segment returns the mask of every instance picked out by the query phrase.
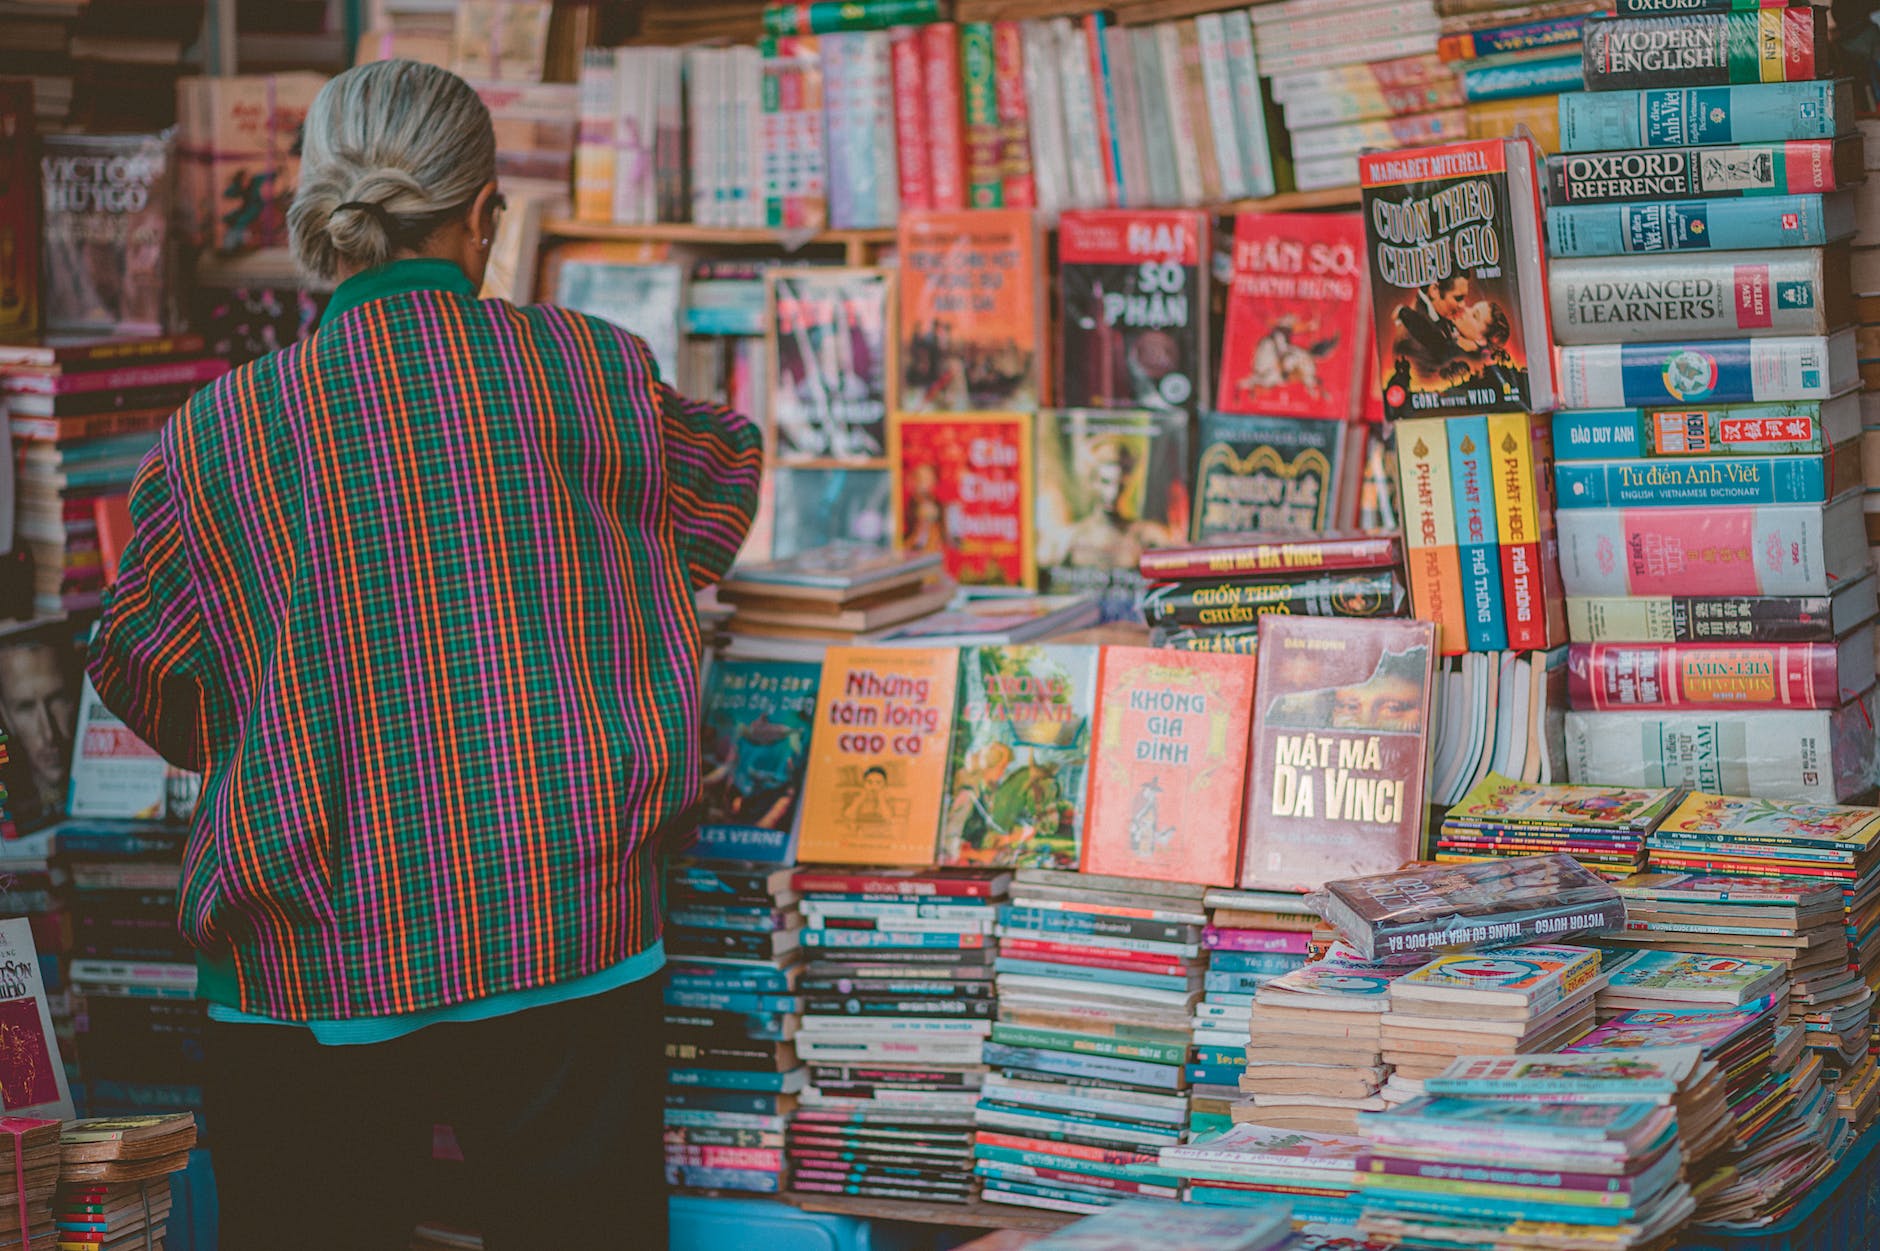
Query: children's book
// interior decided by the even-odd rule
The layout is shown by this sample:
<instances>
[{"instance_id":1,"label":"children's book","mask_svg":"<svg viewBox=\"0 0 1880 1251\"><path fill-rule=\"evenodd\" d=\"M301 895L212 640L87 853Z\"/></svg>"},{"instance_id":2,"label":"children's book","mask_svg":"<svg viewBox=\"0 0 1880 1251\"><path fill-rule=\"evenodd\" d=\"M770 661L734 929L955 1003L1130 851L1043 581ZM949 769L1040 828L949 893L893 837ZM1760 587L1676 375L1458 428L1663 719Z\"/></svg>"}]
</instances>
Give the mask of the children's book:
<instances>
[{"instance_id":1,"label":"children's book","mask_svg":"<svg viewBox=\"0 0 1880 1251\"><path fill-rule=\"evenodd\" d=\"M1085 872L1222 886L1234 884L1239 855L1241 798L1245 775L1255 666L1251 658L1228 654L1188 653L1133 647L1104 647L1099 666L1096 724L1081 867Z\"/></svg>"},{"instance_id":2,"label":"children's book","mask_svg":"<svg viewBox=\"0 0 1880 1251\"><path fill-rule=\"evenodd\" d=\"M1677 1093L1703 1060L1702 1051L1696 1047L1681 1047L1642 1052L1600 1052L1460 1058L1440 1076L1424 1080L1425 1091L1434 1096L1528 1096L1609 1094L1617 1101Z\"/></svg>"},{"instance_id":3,"label":"children's book","mask_svg":"<svg viewBox=\"0 0 1880 1251\"><path fill-rule=\"evenodd\" d=\"M1779 990L1788 980L1788 967L1778 962L1674 950L1648 949L1638 951L1624 966L1610 973L1602 1001L1609 995L1625 1000L1655 1000L1733 1006Z\"/></svg>"},{"instance_id":4,"label":"children's book","mask_svg":"<svg viewBox=\"0 0 1880 1251\"><path fill-rule=\"evenodd\" d=\"M1727 844L1755 843L1802 848L1822 848L1853 853L1868 851L1880 837L1880 808L1765 800L1693 792L1659 826L1660 835Z\"/></svg>"},{"instance_id":5,"label":"children's book","mask_svg":"<svg viewBox=\"0 0 1880 1251\"><path fill-rule=\"evenodd\" d=\"M1530 783L1520 782L1492 771L1445 814L1445 824L1491 827L1544 826L1551 830L1575 829L1648 833L1657 826L1682 793L1676 788L1636 788Z\"/></svg>"},{"instance_id":6,"label":"children's book","mask_svg":"<svg viewBox=\"0 0 1880 1251\"><path fill-rule=\"evenodd\" d=\"M1640 1009L1609 1020L1564 1050L1573 1053L1646 1048L1653 1049L1698 1046L1707 1057L1767 1019L1772 1003L1767 997L1730 1010L1691 1008Z\"/></svg>"},{"instance_id":7,"label":"children's book","mask_svg":"<svg viewBox=\"0 0 1880 1251\"><path fill-rule=\"evenodd\" d=\"M1400 979L1392 988L1393 999L1436 1001L1459 1005L1478 1004L1515 1006L1537 1013L1563 1001L1587 985L1599 974L1600 952L1586 948L1543 946L1518 946L1443 955Z\"/></svg>"}]
</instances>

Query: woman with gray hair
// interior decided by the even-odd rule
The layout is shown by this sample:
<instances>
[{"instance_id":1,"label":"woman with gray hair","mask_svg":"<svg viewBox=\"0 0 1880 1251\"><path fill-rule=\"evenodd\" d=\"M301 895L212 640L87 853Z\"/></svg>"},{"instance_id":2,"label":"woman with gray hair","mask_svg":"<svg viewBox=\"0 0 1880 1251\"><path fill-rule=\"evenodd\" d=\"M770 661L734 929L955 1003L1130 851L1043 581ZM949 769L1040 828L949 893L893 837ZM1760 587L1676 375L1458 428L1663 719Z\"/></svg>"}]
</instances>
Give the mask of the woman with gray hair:
<instances>
[{"instance_id":1,"label":"woman with gray hair","mask_svg":"<svg viewBox=\"0 0 1880 1251\"><path fill-rule=\"evenodd\" d=\"M135 530L92 649L91 672L102 700L172 762L204 774L179 907L210 1008L204 1109L221 1198L223 1251L405 1248L436 1122L455 1126L490 1251L548 1246L573 1217L615 1245L665 1246L660 1154L660 852L696 794L699 639L692 594L726 572L751 521L761 466L758 434L742 416L681 397L660 379L645 344L617 327L567 311L477 299L500 209L491 119L473 90L443 69L399 60L359 66L328 83L306 117L301 184L288 218L297 259L312 274L341 280L312 338L230 373L178 413L141 469L130 497Z\"/></svg>"}]
</instances>

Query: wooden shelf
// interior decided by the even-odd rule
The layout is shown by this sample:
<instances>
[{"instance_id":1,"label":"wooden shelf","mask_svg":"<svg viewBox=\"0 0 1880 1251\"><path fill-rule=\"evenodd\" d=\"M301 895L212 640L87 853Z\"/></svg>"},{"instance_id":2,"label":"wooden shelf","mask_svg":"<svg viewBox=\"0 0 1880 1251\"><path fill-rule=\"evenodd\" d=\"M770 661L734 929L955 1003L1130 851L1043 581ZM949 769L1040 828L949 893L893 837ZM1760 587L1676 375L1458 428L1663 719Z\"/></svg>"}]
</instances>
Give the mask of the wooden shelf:
<instances>
[{"instance_id":1,"label":"wooden shelf","mask_svg":"<svg viewBox=\"0 0 1880 1251\"><path fill-rule=\"evenodd\" d=\"M787 1192L779 1198L802 1211L845 1215L866 1219L983 1229L1009 1229L1047 1234L1083 1217L1079 1214L1062 1213L976 1200L963 1204Z\"/></svg>"}]
</instances>

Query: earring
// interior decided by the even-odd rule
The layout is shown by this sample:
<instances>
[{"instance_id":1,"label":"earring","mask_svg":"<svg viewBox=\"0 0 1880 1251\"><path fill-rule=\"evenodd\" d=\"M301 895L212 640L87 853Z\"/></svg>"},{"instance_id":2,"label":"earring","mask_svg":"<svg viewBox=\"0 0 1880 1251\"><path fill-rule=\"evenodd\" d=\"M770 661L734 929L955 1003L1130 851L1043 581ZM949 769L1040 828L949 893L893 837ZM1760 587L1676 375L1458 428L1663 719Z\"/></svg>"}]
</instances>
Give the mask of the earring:
<instances>
[{"instance_id":1,"label":"earring","mask_svg":"<svg viewBox=\"0 0 1880 1251\"><path fill-rule=\"evenodd\" d=\"M486 237L480 241L482 247L487 248L491 247L491 239Z\"/></svg>"}]
</instances>

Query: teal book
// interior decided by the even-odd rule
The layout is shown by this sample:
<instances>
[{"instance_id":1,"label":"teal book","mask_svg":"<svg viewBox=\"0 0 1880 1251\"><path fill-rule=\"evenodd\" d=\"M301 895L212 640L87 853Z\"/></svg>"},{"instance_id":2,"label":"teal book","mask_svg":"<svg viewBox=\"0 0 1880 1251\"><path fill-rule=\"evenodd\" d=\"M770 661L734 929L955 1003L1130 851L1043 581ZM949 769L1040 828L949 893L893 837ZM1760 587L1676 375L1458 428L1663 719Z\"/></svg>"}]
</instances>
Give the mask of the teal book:
<instances>
[{"instance_id":1,"label":"teal book","mask_svg":"<svg viewBox=\"0 0 1880 1251\"><path fill-rule=\"evenodd\" d=\"M1483 416L1451 417L1445 423L1449 444L1449 461L1461 575L1464 618L1469 651L1500 651L1508 646L1496 509L1493 501L1487 417Z\"/></svg>"},{"instance_id":2,"label":"teal book","mask_svg":"<svg viewBox=\"0 0 1880 1251\"><path fill-rule=\"evenodd\" d=\"M1824 503L1861 484L1857 451L1853 446L1825 455L1556 462L1556 505L1560 510L1631 506L1775 504Z\"/></svg>"},{"instance_id":3,"label":"teal book","mask_svg":"<svg viewBox=\"0 0 1880 1251\"><path fill-rule=\"evenodd\" d=\"M1551 206L1546 215L1549 254L1558 258L1731 250L1820 247L1852 237L1856 230L1856 205L1852 191L1824 195L1784 195L1758 199L1666 200Z\"/></svg>"},{"instance_id":4,"label":"teal book","mask_svg":"<svg viewBox=\"0 0 1880 1251\"><path fill-rule=\"evenodd\" d=\"M1562 55L1467 67L1461 75L1465 100L1479 102L1533 97L1582 90L1583 59L1577 51Z\"/></svg>"},{"instance_id":5,"label":"teal book","mask_svg":"<svg viewBox=\"0 0 1880 1251\"><path fill-rule=\"evenodd\" d=\"M1563 94L1558 104L1561 151L1576 152L1833 138L1852 132L1856 110L1852 83L1846 80L1770 82L1704 87L1672 87Z\"/></svg>"}]
</instances>

